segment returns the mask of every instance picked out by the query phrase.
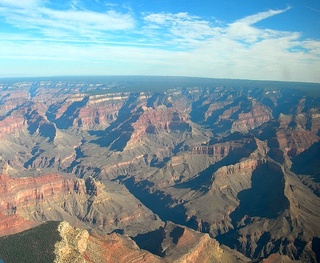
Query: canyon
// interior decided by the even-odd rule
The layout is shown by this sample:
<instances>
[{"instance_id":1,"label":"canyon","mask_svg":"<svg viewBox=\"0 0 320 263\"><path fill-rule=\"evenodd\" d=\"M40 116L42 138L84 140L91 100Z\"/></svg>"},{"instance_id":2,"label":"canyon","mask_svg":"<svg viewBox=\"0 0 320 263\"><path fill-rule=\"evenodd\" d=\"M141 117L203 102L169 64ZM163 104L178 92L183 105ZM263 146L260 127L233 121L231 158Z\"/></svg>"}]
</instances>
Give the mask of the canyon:
<instances>
[{"instance_id":1,"label":"canyon","mask_svg":"<svg viewBox=\"0 0 320 263\"><path fill-rule=\"evenodd\" d=\"M51 222L60 222L56 228L60 236L53 250L57 262L201 262L292 262L320 262L320 95L308 92L311 84L300 83L238 82L221 81L198 79L144 78L124 77L127 81L111 77L90 82L78 79L55 80L4 81L0 86L0 235L6 239Z\"/></svg>"}]
</instances>

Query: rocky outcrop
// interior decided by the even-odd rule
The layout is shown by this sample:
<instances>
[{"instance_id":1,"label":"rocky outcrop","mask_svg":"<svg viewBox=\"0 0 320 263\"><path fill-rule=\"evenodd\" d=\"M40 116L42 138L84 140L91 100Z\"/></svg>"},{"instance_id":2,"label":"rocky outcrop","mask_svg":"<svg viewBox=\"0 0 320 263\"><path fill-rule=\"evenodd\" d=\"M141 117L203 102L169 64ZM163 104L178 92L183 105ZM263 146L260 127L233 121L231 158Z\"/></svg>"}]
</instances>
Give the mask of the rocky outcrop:
<instances>
[{"instance_id":1,"label":"rocky outcrop","mask_svg":"<svg viewBox=\"0 0 320 263\"><path fill-rule=\"evenodd\" d=\"M272 111L266 106L253 97L247 96L247 97L239 95L235 96L225 94L221 93L216 93L214 92L205 99L199 107L194 109L195 113L191 113L194 119L198 122L206 124L216 128L216 132L238 132L245 133L269 121L272 117ZM223 100L220 98L223 97Z\"/></svg>"},{"instance_id":2,"label":"rocky outcrop","mask_svg":"<svg viewBox=\"0 0 320 263\"><path fill-rule=\"evenodd\" d=\"M311 119L307 120L306 126L314 133L317 134L319 134L320 128L320 110L316 108L312 108L309 113L309 118Z\"/></svg>"},{"instance_id":3,"label":"rocky outcrop","mask_svg":"<svg viewBox=\"0 0 320 263\"><path fill-rule=\"evenodd\" d=\"M270 109L254 100L252 100L251 108L249 112L243 113L238 113L237 119L232 123L231 132L239 131L240 132L246 132L255 128L270 120L272 117Z\"/></svg>"},{"instance_id":4,"label":"rocky outcrop","mask_svg":"<svg viewBox=\"0 0 320 263\"><path fill-rule=\"evenodd\" d=\"M182 115L178 111L173 108L168 108L163 105L154 108L149 108L145 107L143 113L135 123L133 126L135 130L134 138L138 138L144 135L149 134L159 134L163 132L177 131L184 132L188 131L192 128L188 122L187 117Z\"/></svg>"},{"instance_id":5,"label":"rocky outcrop","mask_svg":"<svg viewBox=\"0 0 320 263\"><path fill-rule=\"evenodd\" d=\"M71 226L66 222L61 222L58 227L58 230L62 239L62 240L55 245L55 250L56 258L54 262L85 262L83 258L82 254L87 248L87 243L89 236L89 234L87 230L76 229Z\"/></svg>"},{"instance_id":6,"label":"rocky outcrop","mask_svg":"<svg viewBox=\"0 0 320 263\"><path fill-rule=\"evenodd\" d=\"M276 134L276 139L278 143L278 149L279 149L283 151L285 155L290 155L288 156L293 157L303 152L309 148L315 143L319 141L319 137L312 132L304 129L300 127L296 127L295 129L283 129L279 130Z\"/></svg>"},{"instance_id":7,"label":"rocky outcrop","mask_svg":"<svg viewBox=\"0 0 320 263\"><path fill-rule=\"evenodd\" d=\"M245 140L237 141L232 141L225 143L219 143L211 145L206 145L192 146L191 145L190 150L192 154L204 154L211 155L217 157L224 158L229 155L232 151L243 149L243 152L247 151L250 147L251 142L253 141L249 139L243 139Z\"/></svg>"},{"instance_id":8,"label":"rocky outcrop","mask_svg":"<svg viewBox=\"0 0 320 263\"><path fill-rule=\"evenodd\" d=\"M313 211L319 210L320 204L318 200L310 201L314 198L314 194L293 174L288 172L287 168L272 162L268 162L257 168L251 179L251 187L238 193L240 204L230 215L234 228L218 238L220 241L244 253L251 258L266 257L274 251L279 251L280 254L288 255L292 259L298 259L304 262L316 262L317 253L315 236L319 236L319 227L316 222L320 222L319 217ZM252 222L248 225L246 221ZM303 226L304 230L300 230Z\"/></svg>"},{"instance_id":9,"label":"rocky outcrop","mask_svg":"<svg viewBox=\"0 0 320 263\"><path fill-rule=\"evenodd\" d=\"M62 222L58 227L62 240L55 245L56 263L73 262L141 262L161 262L160 258L146 251L140 250L136 244L127 236L122 236L115 233L108 235L100 236L95 233L88 234L90 233L88 231L70 226L67 222Z\"/></svg>"},{"instance_id":10,"label":"rocky outcrop","mask_svg":"<svg viewBox=\"0 0 320 263\"><path fill-rule=\"evenodd\" d=\"M196 262L246 262L249 260L239 253L220 247L219 243L207 235L168 222L164 228L154 234L149 235L148 238L152 236L153 240L148 239L141 243L141 237L137 238L138 242L147 249L153 246L159 245L162 249L160 256L139 248L135 242L127 236L119 235L114 233L104 236L100 236L94 233L89 234L87 230L72 227L67 222L62 222L58 227L62 240L55 245L56 263L63 262L158 262L183 262L187 263ZM157 236L159 234L163 236Z\"/></svg>"},{"instance_id":11,"label":"rocky outcrop","mask_svg":"<svg viewBox=\"0 0 320 263\"><path fill-rule=\"evenodd\" d=\"M78 117L74 120L73 125L77 127L80 127L85 130L93 130L104 129L108 127L111 123L117 119L118 112L128 98L128 93L109 93L111 94L98 95L94 95L90 96L88 102L86 106L80 109Z\"/></svg>"},{"instance_id":12,"label":"rocky outcrop","mask_svg":"<svg viewBox=\"0 0 320 263\"><path fill-rule=\"evenodd\" d=\"M4 116L8 116L11 112L17 109L28 100L29 95L28 92L28 88L24 88L26 87L16 89L12 87L10 88L8 87L7 89L1 90L0 99L0 119Z\"/></svg>"},{"instance_id":13,"label":"rocky outcrop","mask_svg":"<svg viewBox=\"0 0 320 263\"><path fill-rule=\"evenodd\" d=\"M137 236L133 238L140 247L160 256L166 262L222 262L247 262L248 259L239 253L220 246L218 242L210 237L208 234L204 234L171 222L167 222L165 226L153 232Z\"/></svg>"}]
</instances>

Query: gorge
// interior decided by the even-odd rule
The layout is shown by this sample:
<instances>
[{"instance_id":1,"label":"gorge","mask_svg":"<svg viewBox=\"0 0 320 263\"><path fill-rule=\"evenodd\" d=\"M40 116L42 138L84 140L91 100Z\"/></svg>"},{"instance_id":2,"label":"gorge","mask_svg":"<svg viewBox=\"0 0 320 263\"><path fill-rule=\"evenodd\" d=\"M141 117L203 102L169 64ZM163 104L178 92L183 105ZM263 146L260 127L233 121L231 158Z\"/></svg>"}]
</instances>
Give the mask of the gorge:
<instances>
[{"instance_id":1,"label":"gorge","mask_svg":"<svg viewBox=\"0 0 320 263\"><path fill-rule=\"evenodd\" d=\"M55 79L5 80L0 87L0 242L9 242L11 236L23 235L31 239L33 234L47 224L58 233L52 251L55 262L140 262L266 262L282 261L320 262L320 96L318 84L242 81L178 78L126 77L110 77L93 80L73 79ZM0 257L6 261L10 253L0 250Z\"/></svg>"}]
</instances>

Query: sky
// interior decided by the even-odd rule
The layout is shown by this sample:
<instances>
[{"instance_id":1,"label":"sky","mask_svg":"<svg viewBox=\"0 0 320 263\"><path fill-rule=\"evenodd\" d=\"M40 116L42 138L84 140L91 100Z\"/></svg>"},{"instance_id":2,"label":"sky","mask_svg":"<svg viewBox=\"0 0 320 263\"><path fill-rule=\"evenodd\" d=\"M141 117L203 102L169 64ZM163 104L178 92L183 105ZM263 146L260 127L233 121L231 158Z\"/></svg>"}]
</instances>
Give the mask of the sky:
<instances>
[{"instance_id":1,"label":"sky","mask_svg":"<svg viewBox=\"0 0 320 263\"><path fill-rule=\"evenodd\" d=\"M18 77L83 75L124 75L183 76L240 79L315 82L320 83L320 0L314 0L241 0L130 0L126 1L80 0L0 0L0 77Z\"/></svg>"}]
</instances>

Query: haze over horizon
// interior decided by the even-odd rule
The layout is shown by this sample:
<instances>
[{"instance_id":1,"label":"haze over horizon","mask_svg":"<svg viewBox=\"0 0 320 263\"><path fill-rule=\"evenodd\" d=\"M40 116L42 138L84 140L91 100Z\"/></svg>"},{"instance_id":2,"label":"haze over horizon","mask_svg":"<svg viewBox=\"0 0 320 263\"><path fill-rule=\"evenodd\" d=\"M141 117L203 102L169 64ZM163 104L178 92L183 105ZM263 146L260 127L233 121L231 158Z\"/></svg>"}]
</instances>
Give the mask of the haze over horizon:
<instances>
[{"instance_id":1,"label":"haze over horizon","mask_svg":"<svg viewBox=\"0 0 320 263\"><path fill-rule=\"evenodd\" d=\"M313 0L306 3L300 0L292 0L276 2L246 0L240 5L235 1L182 1L162 0L150 2L145 0L137 1L88 1L74 0L70 1L34 0L22 1L0 0L0 43L1 47L0 60L0 77L19 77L85 75L150 75L204 77L216 78L316 82L320 84L320 1Z\"/></svg>"}]
</instances>

